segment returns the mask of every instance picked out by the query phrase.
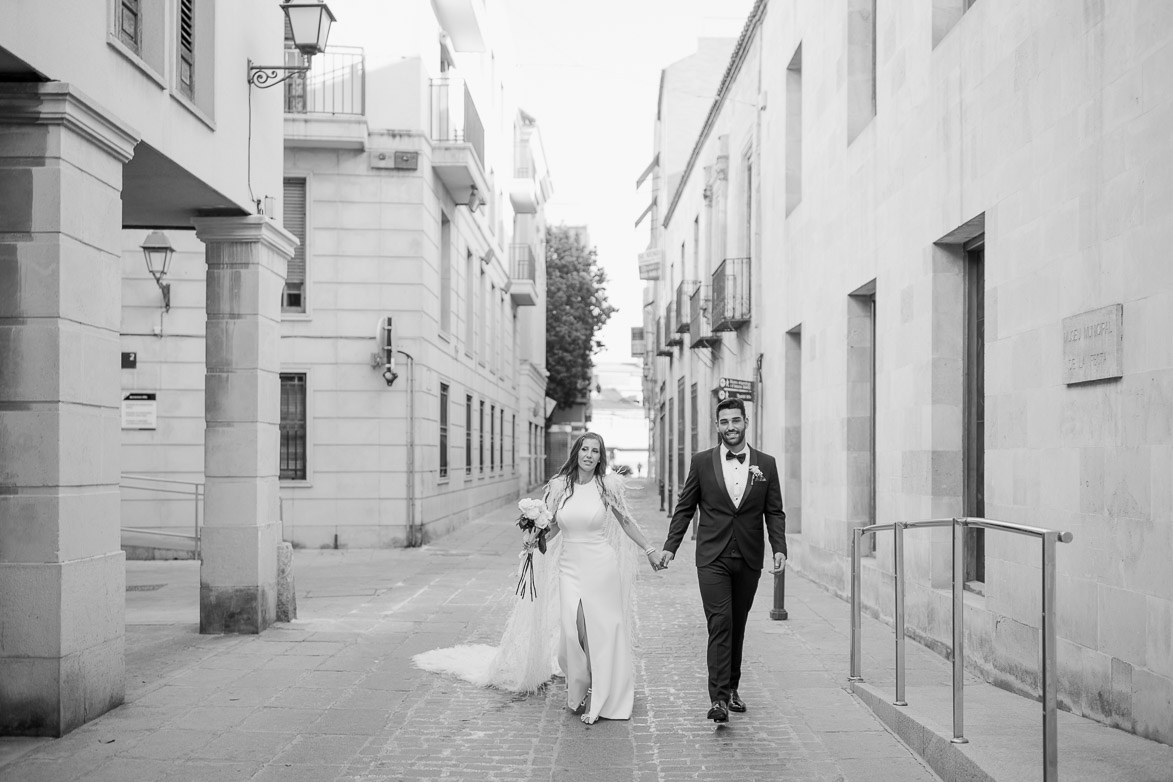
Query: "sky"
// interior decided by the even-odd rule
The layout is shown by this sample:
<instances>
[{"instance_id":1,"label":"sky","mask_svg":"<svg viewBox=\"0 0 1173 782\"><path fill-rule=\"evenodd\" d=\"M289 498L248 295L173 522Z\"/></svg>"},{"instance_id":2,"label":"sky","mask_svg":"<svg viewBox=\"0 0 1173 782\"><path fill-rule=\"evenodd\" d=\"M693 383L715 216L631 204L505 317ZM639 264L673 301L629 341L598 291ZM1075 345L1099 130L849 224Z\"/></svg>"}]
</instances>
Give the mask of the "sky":
<instances>
[{"instance_id":1,"label":"sky","mask_svg":"<svg viewBox=\"0 0 1173 782\"><path fill-rule=\"evenodd\" d=\"M513 86L521 106L539 122L555 192L546 209L550 224L586 225L608 278L607 293L611 304L619 308L600 335L606 346L595 363L630 360L630 328L642 325L642 282L638 279L637 256L648 244L647 220L636 230L633 225L651 197L646 188L638 195L634 183L651 160L660 69L695 52L698 37L738 37L753 0L596 0L586 3L563 0L485 0L506 3L516 51L517 83Z\"/></svg>"}]
</instances>

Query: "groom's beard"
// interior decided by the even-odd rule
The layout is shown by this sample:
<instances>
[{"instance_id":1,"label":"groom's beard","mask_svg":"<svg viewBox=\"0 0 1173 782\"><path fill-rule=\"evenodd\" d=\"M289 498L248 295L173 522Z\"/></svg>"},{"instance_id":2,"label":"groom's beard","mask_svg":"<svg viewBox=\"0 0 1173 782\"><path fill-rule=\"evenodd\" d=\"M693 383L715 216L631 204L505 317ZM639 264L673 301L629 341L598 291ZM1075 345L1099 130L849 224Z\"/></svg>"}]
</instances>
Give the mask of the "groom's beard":
<instances>
[{"instance_id":1,"label":"groom's beard","mask_svg":"<svg viewBox=\"0 0 1173 782\"><path fill-rule=\"evenodd\" d=\"M744 440L744 432L736 430L729 430L721 434L721 437L727 448L731 450L740 445Z\"/></svg>"}]
</instances>

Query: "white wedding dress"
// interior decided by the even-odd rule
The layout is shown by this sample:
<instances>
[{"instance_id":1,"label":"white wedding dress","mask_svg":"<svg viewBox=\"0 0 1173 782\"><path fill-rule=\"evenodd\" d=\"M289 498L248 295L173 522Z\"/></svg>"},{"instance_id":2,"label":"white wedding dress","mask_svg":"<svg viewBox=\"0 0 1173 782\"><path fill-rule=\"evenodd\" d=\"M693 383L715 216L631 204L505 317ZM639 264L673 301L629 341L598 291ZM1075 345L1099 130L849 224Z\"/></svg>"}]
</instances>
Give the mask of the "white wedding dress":
<instances>
[{"instance_id":1,"label":"white wedding dress","mask_svg":"<svg viewBox=\"0 0 1173 782\"><path fill-rule=\"evenodd\" d=\"M560 606L561 636L558 659L567 679L567 701L569 707L576 708L592 690L587 720L592 722L599 717L611 719L630 719L634 694L632 653L623 614L624 603L617 559L605 536L606 518L610 514L594 481L577 487L556 515L564 539L560 564Z\"/></svg>"},{"instance_id":2,"label":"white wedding dress","mask_svg":"<svg viewBox=\"0 0 1173 782\"><path fill-rule=\"evenodd\" d=\"M619 526L610 508L618 508L627 516L623 478L613 474L603 477L601 489L595 482L571 489L566 479L558 476L546 486L545 499L561 529L544 555L533 552L537 599L515 598L498 646L471 644L427 651L413 657L413 662L423 670L454 675L480 686L491 686L511 692L534 692L558 675L567 676L567 706L577 710L590 686L592 694L588 718L630 719L634 695L633 653L634 629L634 582L638 564L638 549ZM580 602L590 654L589 668L577 630Z\"/></svg>"}]
</instances>

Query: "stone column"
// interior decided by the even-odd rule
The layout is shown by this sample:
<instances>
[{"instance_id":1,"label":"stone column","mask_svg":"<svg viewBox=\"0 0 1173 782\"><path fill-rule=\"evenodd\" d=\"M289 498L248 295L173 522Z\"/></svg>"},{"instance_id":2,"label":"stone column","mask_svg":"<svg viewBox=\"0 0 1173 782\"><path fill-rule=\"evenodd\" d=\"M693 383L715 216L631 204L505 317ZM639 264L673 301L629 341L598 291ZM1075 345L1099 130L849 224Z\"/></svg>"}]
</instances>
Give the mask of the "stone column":
<instances>
[{"instance_id":1,"label":"stone column","mask_svg":"<svg viewBox=\"0 0 1173 782\"><path fill-rule=\"evenodd\" d=\"M0 84L0 734L60 736L122 703L124 695L125 565L120 545L120 424L121 196L123 164L131 158L138 136L65 83Z\"/></svg>"},{"instance_id":2,"label":"stone column","mask_svg":"<svg viewBox=\"0 0 1173 782\"><path fill-rule=\"evenodd\" d=\"M260 633L274 621L276 612L277 548L282 536L279 517L280 327L281 297L288 262L298 241L271 219L259 215L194 219L197 237L206 244L207 282L206 377L205 386L205 513L201 544L200 633Z\"/></svg>"}]
</instances>

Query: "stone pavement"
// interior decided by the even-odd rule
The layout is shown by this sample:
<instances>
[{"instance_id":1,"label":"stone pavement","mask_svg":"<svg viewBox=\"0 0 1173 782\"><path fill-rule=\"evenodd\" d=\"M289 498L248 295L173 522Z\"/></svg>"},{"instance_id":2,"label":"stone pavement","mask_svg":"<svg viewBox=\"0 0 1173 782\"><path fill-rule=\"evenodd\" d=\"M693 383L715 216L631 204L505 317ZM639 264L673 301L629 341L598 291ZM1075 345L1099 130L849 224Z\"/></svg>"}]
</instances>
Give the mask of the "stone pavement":
<instances>
[{"instance_id":1,"label":"stone pavement","mask_svg":"<svg viewBox=\"0 0 1173 782\"><path fill-rule=\"evenodd\" d=\"M558 679L537 696L517 696L416 670L409 659L419 651L467 642L494 644L512 599L518 539L512 506L500 509L419 550L298 551L295 558L299 619L251 637L198 635L198 564L187 562L129 562L127 568L127 703L60 739L0 739L0 779L5 782L281 780L285 782L380 782L392 780L628 780L643 782L699 779L930 782L938 777L847 690L846 604L795 575L788 580L788 621L770 621L771 584L765 577L748 627L743 692L750 709L721 728L705 719L704 623L688 539L669 571L644 574L638 588L639 642L636 703L633 720L584 726L564 707L565 685ZM633 492L637 515L654 538L661 541L668 522L654 494L636 480ZM867 619L869 638L882 638L883 626Z\"/></svg>"}]
</instances>

